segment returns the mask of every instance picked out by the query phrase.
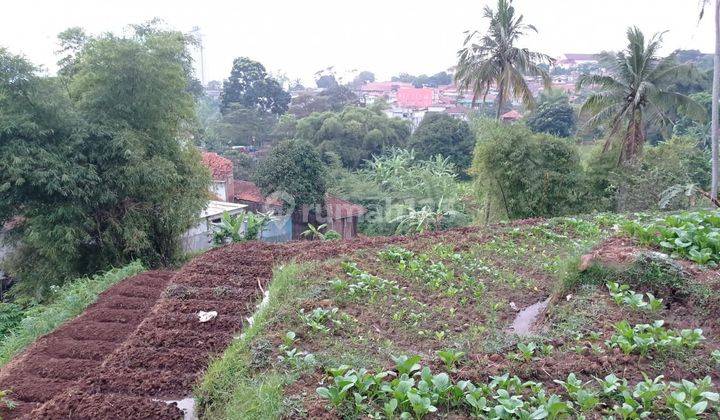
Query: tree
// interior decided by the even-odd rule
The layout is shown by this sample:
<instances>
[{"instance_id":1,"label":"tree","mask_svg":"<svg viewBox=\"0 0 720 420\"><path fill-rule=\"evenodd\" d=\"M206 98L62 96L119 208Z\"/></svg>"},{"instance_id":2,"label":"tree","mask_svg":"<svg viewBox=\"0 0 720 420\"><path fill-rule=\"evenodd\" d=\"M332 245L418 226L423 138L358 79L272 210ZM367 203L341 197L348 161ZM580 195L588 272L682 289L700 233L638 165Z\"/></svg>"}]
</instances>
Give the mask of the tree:
<instances>
[{"instance_id":1,"label":"tree","mask_svg":"<svg viewBox=\"0 0 720 420\"><path fill-rule=\"evenodd\" d=\"M682 106L693 118L704 119L704 109L686 96L666 89L681 71L690 71L687 65L678 64L673 55L663 58L658 58L657 53L662 43L662 34L655 34L646 44L644 35L636 26L627 29L628 47L615 55L604 54L602 58L609 70L609 75L584 74L578 79L577 88L591 87L596 88L587 98L581 107L580 112L588 115L587 125L592 127L607 122L607 139L605 145L605 151L609 149L616 134L620 136L620 146L619 161L625 164L639 155L646 138L646 129L649 124L665 127L671 126L670 111Z\"/></svg>"},{"instance_id":2,"label":"tree","mask_svg":"<svg viewBox=\"0 0 720 420\"><path fill-rule=\"evenodd\" d=\"M316 84L318 88L327 89L337 88L339 85L334 75L335 74L324 74L317 77Z\"/></svg>"},{"instance_id":3,"label":"tree","mask_svg":"<svg viewBox=\"0 0 720 420\"><path fill-rule=\"evenodd\" d=\"M569 141L546 134L533 133L527 128L519 124L507 125L496 123L485 125L485 130L479 138L475 152L472 171L475 175L476 186L485 201L485 219L521 218L564 215L574 213L581 209L580 198L583 186L583 173L577 149Z\"/></svg>"},{"instance_id":4,"label":"tree","mask_svg":"<svg viewBox=\"0 0 720 420\"><path fill-rule=\"evenodd\" d=\"M304 205L324 205L324 198L326 190L325 179L325 167L321 160L319 155L309 143L301 140L286 140L275 146L258 166L254 181L265 195L280 194L279 198L283 199L289 195L294 203L285 202L286 206L293 205L297 207Z\"/></svg>"},{"instance_id":5,"label":"tree","mask_svg":"<svg viewBox=\"0 0 720 420\"><path fill-rule=\"evenodd\" d=\"M379 154L393 147L404 146L410 133L409 127L406 121L394 118L389 118L382 113L365 108L349 107L338 113L333 112L315 113L298 121L296 137L312 143L320 154L335 153L346 167L357 168L364 160L368 159L374 154Z\"/></svg>"},{"instance_id":6,"label":"tree","mask_svg":"<svg viewBox=\"0 0 720 420\"><path fill-rule=\"evenodd\" d=\"M551 134L560 137L569 137L574 133L576 124L575 110L569 103L567 96L563 92L555 93L542 93L538 106L529 117L526 123L529 128L534 132Z\"/></svg>"},{"instance_id":7,"label":"tree","mask_svg":"<svg viewBox=\"0 0 720 420\"><path fill-rule=\"evenodd\" d=\"M206 146L217 151L222 151L233 146L254 146L259 147L273 140L272 133L278 118L273 114L265 112L256 108L248 108L233 103L227 110L208 126L206 137Z\"/></svg>"},{"instance_id":8,"label":"tree","mask_svg":"<svg viewBox=\"0 0 720 420\"><path fill-rule=\"evenodd\" d=\"M265 67L260 63L244 57L234 59L230 77L223 84L223 89L221 95L221 109L223 113L232 109L232 103L247 108L251 108L278 115L287 112L291 97L278 82L267 74Z\"/></svg>"},{"instance_id":9,"label":"tree","mask_svg":"<svg viewBox=\"0 0 720 420\"><path fill-rule=\"evenodd\" d=\"M361 71L353 80L351 83L352 87L358 88L365 84L369 82L375 82L375 76L373 72L367 71Z\"/></svg>"},{"instance_id":10,"label":"tree","mask_svg":"<svg viewBox=\"0 0 720 420\"><path fill-rule=\"evenodd\" d=\"M13 217L22 222L9 234L15 250L8 264L9 272L21 279L16 292L41 298L49 286L75 277L140 259L153 266L170 263L178 256L180 235L196 222L197 213L206 205L209 174L200 162L200 156L185 136L195 117L192 96L187 92L188 78L183 61L188 44L180 32L157 32L150 34L135 33L121 38L111 34L88 40L79 53L66 90L56 78L39 77L27 61L0 50L0 154L4 157L0 162L0 225Z\"/></svg>"},{"instance_id":11,"label":"tree","mask_svg":"<svg viewBox=\"0 0 720 420\"><path fill-rule=\"evenodd\" d=\"M484 17L489 20L489 30L483 35L478 30L469 32L458 55L459 59L455 79L461 89L470 89L473 93L473 104L480 96L484 101L491 88L497 89L497 105L496 118L499 119L506 102L513 98L518 98L529 108L534 107L535 100L525 78L527 76L540 77L547 90L551 87L551 79L546 70L539 65L544 62L552 63L553 59L547 55L515 46L516 42L529 31L537 32L535 26L524 24L522 15L516 16L511 0L498 0L496 12L487 5L484 10Z\"/></svg>"},{"instance_id":12,"label":"tree","mask_svg":"<svg viewBox=\"0 0 720 420\"><path fill-rule=\"evenodd\" d=\"M459 170L464 171L469 168L472 158L472 154L475 143L475 139L467 122L459 120L446 114L434 113L427 113L411 137L408 146L415 150L417 158L427 160L439 155L448 158Z\"/></svg>"},{"instance_id":13,"label":"tree","mask_svg":"<svg viewBox=\"0 0 720 420\"><path fill-rule=\"evenodd\" d=\"M358 99L356 95L346 86L338 85L337 86L328 88L318 93L300 93L292 101L289 112L300 118L306 117L315 112L324 112L328 111L339 112L348 106L357 105Z\"/></svg>"}]
</instances>

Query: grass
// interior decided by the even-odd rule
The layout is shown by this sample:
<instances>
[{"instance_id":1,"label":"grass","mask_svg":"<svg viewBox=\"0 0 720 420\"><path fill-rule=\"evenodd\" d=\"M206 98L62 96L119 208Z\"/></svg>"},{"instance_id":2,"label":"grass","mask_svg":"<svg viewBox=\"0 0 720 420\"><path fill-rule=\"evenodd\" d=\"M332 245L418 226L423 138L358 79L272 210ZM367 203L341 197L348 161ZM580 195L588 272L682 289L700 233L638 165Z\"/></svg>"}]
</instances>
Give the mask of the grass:
<instances>
[{"instance_id":1,"label":"grass","mask_svg":"<svg viewBox=\"0 0 720 420\"><path fill-rule=\"evenodd\" d=\"M283 385L292 380L292 374L272 371L267 371L260 375L255 375L253 365L268 366L275 363L268 360L256 360L265 357L253 345L257 337L262 334L282 305L298 292L297 281L300 273L308 269L307 265L289 264L275 269L269 289L269 302L254 315L254 324L244 330L244 335L229 346L222 355L210 364L202 381L195 390L197 404L204 417L209 419L234 418L243 418L266 419L279 417L283 407Z\"/></svg>"},{"instance_id":2,"label":"grass","mask_svg":"<svg viewBox=\"0 0 720 420\"><path fill-rule=\"evenodd\" d=\"M0 367L4 366L16 355L22 351L40 337L51 332L65 322L80 314L91 304L95 302L99 294L124 279L146 270L140 261L135 261L123 267L112 269L102 274L77 279L62 286L55 291L49 303L35 306L28 309L19 325L11 329L0 342Z\"/></svg>"}]
</instances>

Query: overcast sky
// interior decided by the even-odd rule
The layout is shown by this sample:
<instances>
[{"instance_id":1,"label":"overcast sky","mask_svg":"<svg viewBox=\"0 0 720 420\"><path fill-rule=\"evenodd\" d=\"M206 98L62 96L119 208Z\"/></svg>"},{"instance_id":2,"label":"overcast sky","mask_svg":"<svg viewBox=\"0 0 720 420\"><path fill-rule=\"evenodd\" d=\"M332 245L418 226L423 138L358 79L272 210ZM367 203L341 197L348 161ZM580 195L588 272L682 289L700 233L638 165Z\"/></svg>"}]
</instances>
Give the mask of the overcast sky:
<instances>
[{"instance_id":1,"label":"overcast sky","mask_svg":"<svg viewBox=\"0 0 720 420\"><path fill-rule=\"evenodd\" d=\"M120 32L126 25L159 17L176 29L188 31L195 26L200 27L204 43L205 81L227 78L234 57L247 56L263 63L270 71L286 73L290 78L300 78L307 82L317 70L332 66L340 73L356 70L371 70L382 80L401 72L432 74L453 65L465 30L485 27L481 15L483 6L496 1L480 0L310 0L204 1L166 0L26 0L4 4L0 16L0 44L54 73L56 34L68 27L80 26L93 34L109 31ZM647 33L667 30L665 52L678 48L713 51L712 11L698 24L699 0L515 0L514 5L527 21L538 27L539 33L523 40L522 45L556 56L564 52L587 53L623 48L626 26L636 25Z\"/></svg>"}]
</instances>

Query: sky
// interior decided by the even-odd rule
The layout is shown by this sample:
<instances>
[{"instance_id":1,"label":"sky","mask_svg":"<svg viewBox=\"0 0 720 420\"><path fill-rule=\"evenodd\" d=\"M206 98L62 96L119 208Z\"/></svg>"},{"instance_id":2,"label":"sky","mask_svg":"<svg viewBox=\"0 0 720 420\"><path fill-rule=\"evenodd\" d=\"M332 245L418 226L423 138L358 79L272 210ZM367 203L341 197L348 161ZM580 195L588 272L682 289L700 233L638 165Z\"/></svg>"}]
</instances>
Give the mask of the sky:
<instances>
[{"instance_id":1,"label":"sky","mask_svg":"<svg viewBox=\"0 0 720 420\"><path fill-rule=\"evenodd\" d=\"M317 71L333 66L338 75L350 78L354 71L369 70L381 81L401 72L432 74L446 69L454 64L466 30L486 28L482 13L483 6L497 3L492 0L286 0L235 1L135 0L27 0L3 4L0 16L0 45L17 54L21 54L51 74L55 71L56 34L70 26L79 26L92 34L123 31L128 24L144 22L158 16L175 29L187 32L198 26L203 40L204 81L221 80L228 77L234 57L246 56L261 62L272 72L310 83ZM514 7L540 31L521 40L520 45L556 56L565 53L590 53L624 48L626 27L636 25L647 34L666 30L664 53L679 48L712 52L714 47L712 10L698 23L700 0L513 0ZM195 68L200 78L199 53Z\"/></svg>"}]
</instances>

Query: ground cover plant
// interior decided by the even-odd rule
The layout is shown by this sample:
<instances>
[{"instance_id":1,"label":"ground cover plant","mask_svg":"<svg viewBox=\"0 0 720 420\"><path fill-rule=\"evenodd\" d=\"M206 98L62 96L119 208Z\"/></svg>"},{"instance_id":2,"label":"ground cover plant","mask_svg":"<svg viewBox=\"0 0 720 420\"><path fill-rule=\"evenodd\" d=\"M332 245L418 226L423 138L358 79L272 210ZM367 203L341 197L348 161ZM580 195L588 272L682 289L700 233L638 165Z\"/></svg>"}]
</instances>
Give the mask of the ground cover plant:
<instances>
[{"instance_id":1,"label":"ground cover plant","mask_svg":"<svg viewBox=\"0 0 720 420\"><path fill-rule=\"evenodd\" d=\"M628 222L623 226L626 232L635 237L642 243L657 246L674 256L685 258L699 264L706 264L714 266L720 261L720 213L716 211L697 211L666 216L646 223L636 222Z\"/></svg>"},{"instance_id":2,"label":"ground cover plant","mask_svg":"<svg viewBox=\"0 0 720 420\"><path fill-rule=\"evenodd\" d=\"M414 418L446 416L492 418L647 418L700 418L717 414L717 381L720 340L713 328L713 299L696 306L695 294L658 293L648 281L632 281L632 277L601 266L577 273L577 257L591 249L611 256L617 239L607 240L625 220L617 216L602 214L594 216L531 221L494 227L482 233L475 230L442 233L429 239L409 238L382 247L359 249L346 256L318 262L300 269L291 267L292 279L283 280L284 292L278 295L273 311L263 312L265 324L253 326L254 333L230 348L242 350L242 357L227 351L215 364L196 391L204 418L246 417L269 418ZM550 297L550 305L527 336L514 334L511 328L520 310ZM714 270L685 280L682 286L695 290L718 285ZM242 373L234 378L224 367L231 363L240 365ZM657 276L647 265L631 265L648 276Z\"/></svg>"}]
</instances>

